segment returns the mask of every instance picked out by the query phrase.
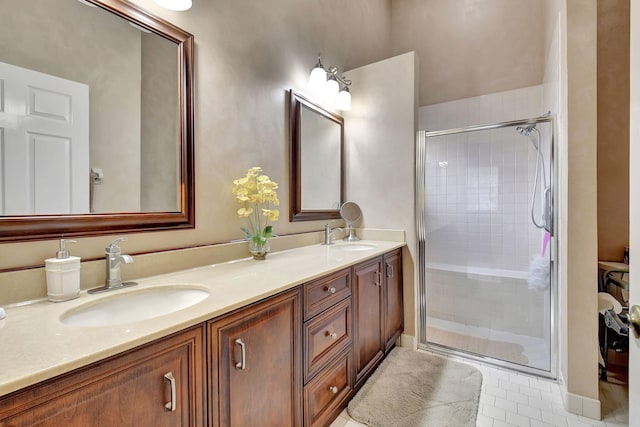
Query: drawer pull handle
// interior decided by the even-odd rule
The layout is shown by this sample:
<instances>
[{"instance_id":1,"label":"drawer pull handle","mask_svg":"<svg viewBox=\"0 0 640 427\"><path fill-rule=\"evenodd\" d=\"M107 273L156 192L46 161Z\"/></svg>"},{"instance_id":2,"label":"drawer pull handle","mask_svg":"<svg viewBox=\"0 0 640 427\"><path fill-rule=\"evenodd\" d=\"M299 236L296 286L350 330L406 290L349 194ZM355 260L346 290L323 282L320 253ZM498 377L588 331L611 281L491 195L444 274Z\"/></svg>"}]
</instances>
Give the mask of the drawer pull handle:
<instances>
[{"instance_id":1,"label":"drawer pull handle","mask_svg":"<svg viewBox=\"0 0 640 427\"><path fill-rule=\"evenodd\" d=\"M164 375L164 382L167 383L167 381L170 385L171 400L164 405L165 411L175 412L176 408L176 381L172 373L173 372L169 372Z\"/></svg>"},{"instance_id":2,"label":"drawer pull handle","mask_svg":"<svg viewBox=\"0 0 640 427\"><path fill-rule=\"evenodd\" d=\"M331 332L327 331L326 334L326 336L330 337L335 340L336 338L337 340L337 336L338 336L336 332Z\"/></svg>"},{"instance_id":3,"label":"drawer pull handle","mask_svg":"<svg viewBox=\"0 0 640 427\"><path fill-rule=\"evenodd\" d=\"M387 278L393 278L394 276L394 269L392 264L388 264L386 265L387 269Z\"/></svg>"},{"instance_id":4,"label":"drawer pull handle","mask_svg":"<svg viewBox=\"0 0 640 427\"><path fill-rule=\"evenodd\" d=\"M326 286L325 291L330 293L332 294L335 294L336 292L336 288L332 286L333 287L327 287Z\"/></svg>"},{"instance_id":5,"label":"drawer pull handle","mask_svg":"<svg viewBox=\"0 0 640 427\"><path fill-rule=\"evenodd\" d=\"M235 368L239 370L245 370L246 366L246 352L245 343L240 339L235 339L235 344L240 346L241 350L241 361L240 361L235 364Z\"/></svg>"},{"instance_id":6,"label":"drawer pull handle","mask_svg":"<svg viewBox=\"0 0 640 427\"><path fill-rule=\"evenodd\" d=\"M338 387L334 386L330 386L329 389L329 391L333 394L337 394L339 390L338 391Z\"/></svg>"},{"instance_id":7,"label":"drawer pull handle","mask_svg":"<svg viewBox=\"0 0 640 427\"><path fill-rule=\"evenodd\" d=\"M380 287L381 285L381 274L379 271L375 271L377 272L374 272L374 285Z\"/></svg>"}]
</instances>

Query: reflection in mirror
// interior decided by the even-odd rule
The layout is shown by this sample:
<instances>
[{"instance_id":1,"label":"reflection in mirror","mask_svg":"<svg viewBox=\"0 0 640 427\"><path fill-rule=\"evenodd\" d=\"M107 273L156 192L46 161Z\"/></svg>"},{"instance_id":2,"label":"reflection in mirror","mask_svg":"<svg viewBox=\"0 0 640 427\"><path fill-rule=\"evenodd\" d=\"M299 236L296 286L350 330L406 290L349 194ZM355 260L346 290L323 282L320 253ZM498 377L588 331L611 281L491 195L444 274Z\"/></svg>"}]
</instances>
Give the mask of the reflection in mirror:
<instances>
[{"instance_id":1,"label":"reflection in mirror","mask_svg":"<svg viewBox=\"0 0 640 427\"><path fill-rule=\"evenodd\" d=\"M290 104L291 136L291 208L290 217L292 221L296 221L339 218L339 210L343 195L343 118L336 113L326 110L291 89Z\"/></svg>"},{"instance_id":2,"label":"reflection in mirror","mask_svg":"<svg viewBox=\"0 0 640 427\"><path fill-rule=\"evenodd\" d=\"M193 227L193 177L192 66L193 36L129 3L118 0L26 0L5 3L0 19L0 107L0 145L2 149L0 167L0 241L12 241L58 236L104 234L151 229Z\"/></svg>"},{"instance_id":3,"label":"reflection in mirror","mask_svg":"<svg viewBox=\"0 0 640 427\"><path fill-rule=\"evenodd\" d=\"M342 129L340 124L303 105L300 112L300 130L301 184L302 210L321 210L329 208L337 209L340 205L341 188L340 183L340 153L341 133Z\"/></svg>"},{"instance_id":4,"label":"reflection in mirror","mask_svg":"<svg viewBox=\"0 0 640 427\"><path fill-rule=\"evenodd\" d=\"M0 115L0 126L4 132L3 143L4 185L2 189L2 215L136 212L147 211L177 211L179 206L178 119L178 48L175 43L106 11L72 0L30 0L6 3L0 21L0 38L6 42L0 51L0 72L3 82L4 111ZM11 165L32 165L32 167L11 167Z\"/></svg>"}]
</instances>

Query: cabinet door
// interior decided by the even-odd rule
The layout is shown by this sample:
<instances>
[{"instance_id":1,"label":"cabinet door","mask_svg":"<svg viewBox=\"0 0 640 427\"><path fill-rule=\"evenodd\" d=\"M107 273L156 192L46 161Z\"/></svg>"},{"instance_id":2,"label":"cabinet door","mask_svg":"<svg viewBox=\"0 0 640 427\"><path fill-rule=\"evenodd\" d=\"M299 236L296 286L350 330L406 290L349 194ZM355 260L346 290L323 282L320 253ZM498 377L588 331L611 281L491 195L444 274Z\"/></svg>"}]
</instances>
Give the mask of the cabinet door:
<instances>
[{"instance_id":1,"label":"cabinet door","mask_svg":"<svg viewBox=\"0 0 640 427\"><path fill-rule=\"evenodd\" d=\"M220 427L233 426L239 427L252 426L301 426L302 389L301 366L301 324L299 288L268 299L210 324L210 336L211 342L210 355L213 359L210 386L211 425Z\"/></svg>"},{"instance_id":2,"label":"cabinet door","mask_svg":"<svg viewBox=\"0 0 640 427\"><path fill-rule=\"evenodd\" d=\"M204 395L203 342L203 328L201 327L160 340L154 343L48 381L6 397L0 401L0 426L66 426L117 426L148 427L204 426L206 412Z\"/></svg>"},{"instance_id":3,"label":"cabinet door","mask_svg":"<svg viewBox=\"0 0 640 427\"><path fill-rule=\"evenodd\" d=\"M382 306L383 302L383 293L381 269L382 258L375 259L355 266L354 300L355 314L354 344L356 379L357 384L370 373L384 355L383 327L384 323Z\"/></svg>"},{"instance_id":4,"label":"cabinet door","mask_svg":"<svg viewBox=\"0 0 640 427\"><path fill-rule=\"evenodd\" d=\"M403 302L402 260L401 253L401 249L387 254L383 256L385 283L384 291L385 309L385 353L390 350L402 332L404 327Z\"/></svg>"}]
</instances>

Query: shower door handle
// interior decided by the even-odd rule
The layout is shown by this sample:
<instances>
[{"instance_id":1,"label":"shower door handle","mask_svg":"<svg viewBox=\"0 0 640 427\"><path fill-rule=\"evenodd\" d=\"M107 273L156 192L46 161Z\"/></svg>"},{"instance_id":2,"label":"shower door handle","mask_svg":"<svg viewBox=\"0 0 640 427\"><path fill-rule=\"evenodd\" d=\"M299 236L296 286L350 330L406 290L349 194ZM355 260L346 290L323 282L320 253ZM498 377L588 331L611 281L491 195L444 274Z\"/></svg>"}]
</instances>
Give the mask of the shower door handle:
<instances>
[{"instance_id":1,"label":"shower door handle","mask_svg":"<svg viewBox=\"0 0 640 427\"><path fill-rule=\"evenodd\" d=\"M544 202L544 212L543 223L545 230L552 234L553 234L553 203L551 195L551 187L546 187L543 194Z\"/></svg>"}]
</instances>

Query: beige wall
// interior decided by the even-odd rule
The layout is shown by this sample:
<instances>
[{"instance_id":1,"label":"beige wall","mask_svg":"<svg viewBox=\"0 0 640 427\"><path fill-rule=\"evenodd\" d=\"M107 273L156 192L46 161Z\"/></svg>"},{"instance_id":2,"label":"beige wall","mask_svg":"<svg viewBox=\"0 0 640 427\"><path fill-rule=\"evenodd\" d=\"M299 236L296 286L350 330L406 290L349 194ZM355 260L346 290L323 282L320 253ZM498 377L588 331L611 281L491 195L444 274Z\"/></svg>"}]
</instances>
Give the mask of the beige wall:
<instances>
[{"instance_id":1,"label":"beige wall","mask_svg":"<svg viewBox=\"0 0 640 427\"><path fill-rule=\"evenodd\" d=\"M560 238L566 243L564 259L561 253L561 261L566 267L566 277L561 279L561 287L566 294L560 309L566 319L562 338L565 342L562 369L562 374L569 397L565 402L571 412L578 412L578 403L580 412L588 416L599 418L600 410L598 399L597 283L597 243L596 156L597 147L596 70L596 59L597 13L596 0L567 0L566 7L567 96L566 137L566 155L559 167L566 172L566 180L560 194L566 203L566 209L562 211L561 226L564 231Z\"/></svg>"},{"instance_id":2,"label":"beige wall","mask_svg":"<svg viewBox=\"0 0 640 427\"><path fill-rule=\"evenodd\" d=\"M359 68L348 72L348 77L353 80L353 93L360 94L353 99L353 110L345 115L345 133L347 168L347 199L358 203L363 211L362 228L404 229L408 247L403 259L404 285L405 335L415 336L415 296L414 292L415 274L414 262L417 252L414 213L415 209L414 197L415 143L417 120L416 76L417 62L415 54L411 52Z\"/></svg>"},{"instance_id":3,"label":"beige wall","mask_svg":"<svg viewBox=\"0 0 640 427\"><path fill-rule=\"evenodd\" d=\"M415 50L420 61L419 81L420 87L419 106L427 105L541 84L544 70L545 39L543 21L543 2L527 0L494 0L488 1L466 0L402 0L392 2L392 43L393 55Z\"/></svg>"},{"instance_id":4,"label":"beige wall","mask_svg":"<svg viewBox=\"0 0 640 427\"><path fill-rule=\"evenodd\" d=\"M598 169L598 257L601 260L622 261L624 247L628 246L629 226L629 30L629 0L597 0L598 19L597 67L598 149L597 155Z\"/></svg>"}]
</instances>

